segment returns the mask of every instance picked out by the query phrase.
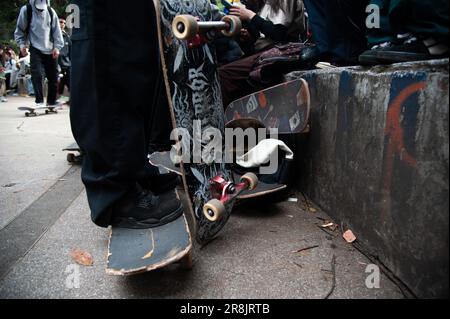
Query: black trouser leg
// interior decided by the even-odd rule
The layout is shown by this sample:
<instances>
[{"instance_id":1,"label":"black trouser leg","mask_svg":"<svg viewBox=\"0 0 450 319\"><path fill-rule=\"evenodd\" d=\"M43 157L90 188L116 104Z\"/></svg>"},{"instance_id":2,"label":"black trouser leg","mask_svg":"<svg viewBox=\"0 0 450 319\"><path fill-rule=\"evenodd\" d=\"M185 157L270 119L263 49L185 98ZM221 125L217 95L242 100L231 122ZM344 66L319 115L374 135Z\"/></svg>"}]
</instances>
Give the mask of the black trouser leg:
<instances>
[{"instance_id":1,"label":"black trouser leg","mask_svg":"<svg viewBox=\"0 0 450 319\"><path fill-rule=\"evenodd\" d=\"M36 104L44 102L43 91L44 68L43 64L42 53L38 50L32 47L31 46L30 53L30 57L31 77L35 96L35 100Z\"/></svg>"},{"instance_id":2,"label":"black trouser leg","mask_svg":"<svg viewBox=\"0 0 450 319\"><path fill-rule=\"evenodd\" d=\"M369 0L305 0L305 5L309 15L309 21L313 34L313 39L323 56L331 61L342 65L358 63L358 57L367 47L367 41L365 35L365 19L366 15L365 10Z\"/></svg>"},{"instance_id":3,"label":"black trouser leg","mask_svg":"<svg viewBox=\"0 0 450 319\"><path fill-rule=\"evenodd\" d=\"M42 58L46 77L48 81L48 85L47 102L48 105L55 105L56 103L57 91L58 81L57 60L53 59L52 55L43 55Z\"/></svg>"},{"instance_id":4,"label":"black trouser leg","mask_svg":"<svg viewBox=\"0 0 450 319\"><path fill-rule=\"evenodd\" d=\"M111 215L111 207L128 192L134 190L137 182L157 174L157 170L149 165L147 157L149 141L152 134L150 120L153 106L155 87L158 80L159 65L158 61L159 51L156 30L155 10L151 1L144 2L131 6L125 6L120 2L105 0L80 0L74 2L79 6L82 19L79 29L75 29L72 38L71 123L75 138L85 154L82 172L82 178L86 188L92 219L98 226L108 226Z\"/></svg>"},{"instance_id":5,"label":"black trouser leg","mask_svg":"<svg viewBox=\"0 0 450 319\"><path fill-rule=\"evenodd\" d=\"M64 89L66 85L70 92L70 68L63 68L61 72L63 76L60 80L58 88L58 94L61 95L64 93Z\"/></svg>"}]
</instances>

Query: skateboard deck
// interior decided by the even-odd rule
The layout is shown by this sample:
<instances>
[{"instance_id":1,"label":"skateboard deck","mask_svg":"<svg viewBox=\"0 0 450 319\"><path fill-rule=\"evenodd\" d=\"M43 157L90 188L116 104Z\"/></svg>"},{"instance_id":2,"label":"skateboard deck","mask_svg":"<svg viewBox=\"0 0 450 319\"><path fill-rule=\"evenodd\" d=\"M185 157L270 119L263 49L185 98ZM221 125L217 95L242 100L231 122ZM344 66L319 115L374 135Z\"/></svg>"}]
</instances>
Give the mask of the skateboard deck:
<instances>
[{"instance_id":1,"label":"skateboard deck","mask_svg":"<svg viewBox=\"0 0 450 319\"><path fill-rule=\"evenodd\" d=\"M84 154L76 142L74 142L62 150L70 152L67 155L67 160L69 163L76 164L81 164Z\"/></svg>"},{"instance_id":2,"label":"skateboard deck","mask_svg":"<svg viewBox=\"0 0 450 319\"><path fill-rule=\"evenodd\" d=\"M25 116L27 117L31 117L46 114L46 115L51 114L55 114L59 112L56 109L57 106L53 107L49 107L45 106L47 107L19 107L18 110L23 111L25 111ZM41 113L35 112L39 110L45 110L45 113Z\"/></svg>"},{"instance_id":3,"label":"skateboard deck","mask_svg":"<svg viewBox=\"0 0 450 319\"><path fill-rule=\"evenodd\" d=\"M225 113L227 122L233 122L238 123L241 121L248 121L248 119L256 119L268 129L277 129L279 134L292 134L305 132L307 130L310 111L310 94L307 82L303 79L299 79L275 86L255 93L235 101L228 106Z\"/></svg>"},{"instance_id":4,"label":"skateboard deck","mask_svg":"<svg viewBox=\"0 0 450 319\"><path fill-rule=\"evenodd\" d=\"M176 0L154 0L157 16L158 31L163 73L172 121L172 128L188 132L178 141L192 151L197 144L197 151L202 153L209 141L202 140L203 133L213 130L220 133L223 142L225 126L225 119L217 69L217 61L215 51L209 37L211 29L220 30L227 36L237 35L241 28L239 19L226 17L219 21L213 21L213 11L209 0L180 1ZM199 243L203 244L213 239L224 226L229 218L237 195L245 189L254 187L258 181L255 175L248 175L238 184L234 183L232 174L222 161L210 155L208 163L202 159L195 162L191 155L188 159L184 158L179 170L182 176L184 188L191 202L190 208L196 222L196 238ZM200 128L200 135L193 134L197 124ZM221 143L223 152L225 143Z\"/></svg>"},{"instance_id":5,"label":"skateboard deck","mask_svg":"<svg viewBox=\"0 0 450 319\"><path fill-rule=\"evenodd\" d=\"M109 241L107 267L106 272L111 275L133 275L162 268L176 262L180 262L181 267L188 269L192 268L192 243L189 228L184 214L174 221L159 227L148 229L137 229L111 228Z\"/></svg>"}]
</instances>

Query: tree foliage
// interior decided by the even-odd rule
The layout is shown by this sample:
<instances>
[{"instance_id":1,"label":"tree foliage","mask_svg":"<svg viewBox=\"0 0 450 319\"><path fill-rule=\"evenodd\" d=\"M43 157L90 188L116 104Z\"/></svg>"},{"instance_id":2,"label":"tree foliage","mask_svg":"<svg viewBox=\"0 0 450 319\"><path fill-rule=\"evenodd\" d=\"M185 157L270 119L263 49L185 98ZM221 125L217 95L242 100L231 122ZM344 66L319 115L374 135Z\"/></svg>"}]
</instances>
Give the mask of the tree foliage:
<instances>
[{"instance_id":1,"label":"tree foliage","mask_svg":"<svg viewBox=\"0 0 450 319\"><path fill-rule=\"evenodd\" d=\"M1 43L9 45L14 38L13 34L15 29L18 15L22 6L28 3L28 0L0 0L0 41ZM58 14L58 16L64 15L66 6L69 4L69 0L52 0L51 3L52 8L54 8Z\"/></svg>"}]
</instances>

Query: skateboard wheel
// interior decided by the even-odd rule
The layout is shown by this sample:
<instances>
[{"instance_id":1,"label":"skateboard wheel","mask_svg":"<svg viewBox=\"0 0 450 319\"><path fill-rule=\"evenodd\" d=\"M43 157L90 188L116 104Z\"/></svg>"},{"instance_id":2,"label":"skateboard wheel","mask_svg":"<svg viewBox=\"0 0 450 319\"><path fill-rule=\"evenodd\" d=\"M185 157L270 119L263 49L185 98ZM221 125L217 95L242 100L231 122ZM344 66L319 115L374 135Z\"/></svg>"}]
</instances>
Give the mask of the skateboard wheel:
<instances>
[{"instance_id":1,"label":"skateboard wheel","mask_svg":"<svg viewBox=\"0 0 450 319\"><path fill-rule=\"evenodd\" d=\"M76 160L75 155L76 154L70 153L68 154L67 155L67 161L70 163L75 163Z\"/></svg>"},{"instance_id":2,"label":"skateboard wheel","mask_svg":"<svg viewBox=\"0 0 450 319\"><path fill-rule=\"evenodd\" d=\"M241 183L247 183L248 185L248 190L254 190L256 187L258 183L258 177L253 173L247 173L241 177L240 180Z\"/></svg>"},{"instance_id":3,"label":"skateboard wheel","mask_svg":"<svg viewBox=\"0 0 450 319\"><path fill-rule=\"evenodd\" d=\"M172 30L176 38L183 40L189 40L194 38L198 34L199 30L198 23L194 16L188 15L180 15L175 17L172 24Z\"/></svg>"},{"instance_id":4,"label":"skateboard wheel","mask_svg":"<svg viewBox=\"0 0 450 319\"><path fill-rule=\"evenodd\" d=\"M30 115L29 111L28 113L27 111L25 114L26 117L29 117Z\"/></svg>"},{"instance_id":5,"label":"skateboard wheel","mask_svg":"<svg viewBox=\"0 0 450 319\"><path fill-rule=\"evenodd\" d=\"M211 222L215 222L221 219L224 214L226 213L226 209L224 205L221 201L216 199L212 199L207 203L203 206L203 213L206 218Z\"/></svg>"},{"instance_id":6,"label":"skateboard wheel","mask_svg":"<svg viewBox=\"0 0 450 319\"><path fill-rule=\"evenodd\" d=\"M237 35L241 32L242 27L242 23L240 19L238 17L232 16L226 16L222 18L222 21L227 23L229 25L229 29L223 29L222 32L225 36L229 37L233 37Z\"/></svg>"}]
</instances>

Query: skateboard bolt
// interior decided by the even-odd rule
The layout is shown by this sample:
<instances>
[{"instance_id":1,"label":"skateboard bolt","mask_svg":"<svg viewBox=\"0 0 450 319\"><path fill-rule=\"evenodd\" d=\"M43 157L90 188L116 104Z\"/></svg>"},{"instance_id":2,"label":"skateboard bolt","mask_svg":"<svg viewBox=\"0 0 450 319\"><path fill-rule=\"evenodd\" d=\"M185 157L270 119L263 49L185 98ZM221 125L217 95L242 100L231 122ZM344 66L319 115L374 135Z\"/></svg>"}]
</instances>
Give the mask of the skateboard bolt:
<instances>
[{"instance_id":1,"label":"skateboard bolt","mask_svg":"<svg viewBox=\"0 0 450 319\"><path fill-rule=\"evenodd\" d=\"M185 31L185 26L184 24L180 22L180 23L177 24L177 31L181 33L184 33Z\"/></svg>"},{"instance_id":2,"label":"skateboard bolt","mask_svg":"<svg viewBox=\"0 0 450 319\"><path fill-rule=\"evenodd\" d=\"M228 193L231 194L235 193L236 190L234 185L230 185L227 190Z\"/></svg>"},{"instance_id":3,"label":"skateboard bolt","mask_svg":"<svg viewBox=\"0 0 450 319\"><path fill-rule=\"evenodd\" d=\"M208 214L211 218L212 217L214 216L214 212L210 209L208 209Z\"/></svg>"}]
</instances>

